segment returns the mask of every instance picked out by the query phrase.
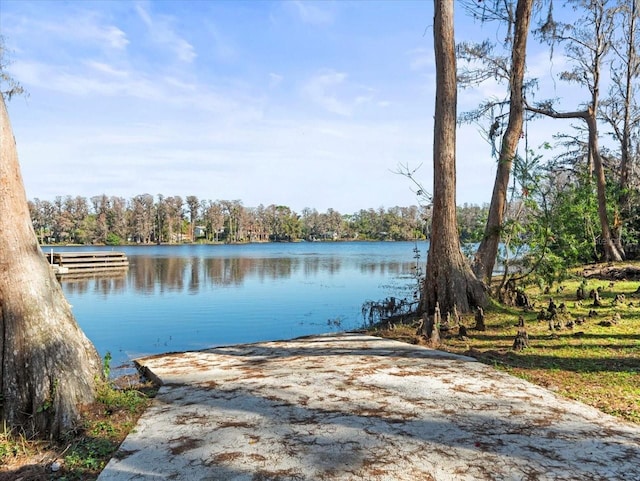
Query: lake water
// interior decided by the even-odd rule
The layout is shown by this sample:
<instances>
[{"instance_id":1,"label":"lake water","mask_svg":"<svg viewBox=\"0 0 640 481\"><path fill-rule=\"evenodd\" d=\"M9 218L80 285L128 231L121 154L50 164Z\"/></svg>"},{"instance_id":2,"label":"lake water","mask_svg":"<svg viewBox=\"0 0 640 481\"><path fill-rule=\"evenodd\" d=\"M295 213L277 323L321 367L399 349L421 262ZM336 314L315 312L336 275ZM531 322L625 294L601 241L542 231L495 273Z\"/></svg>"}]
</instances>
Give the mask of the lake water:
<instances>
[{"instance_id":1,"label":"lake water","mask_svg":"<svg viewBox=\"0 0 640 481\"><path fill-rule=\"evenodd\" d=\"M195 350L221 345L293 338L298 336L355 329L365 324L361 306L367 301L381 300L390 296L412 298L415 286L416 246L420 255L418 265L423 266L428 246L427 242L372 242L318 243L302 242L235 245L139 246L110 248L57 248L53 250L113 250L126 252L130 262L129 270L118 275L77 280L60 280L63 290L81 327L103 357L109 351L113 358L112 365L116 367L140 356L173 351Z\"/></svg>"}]
</instances>

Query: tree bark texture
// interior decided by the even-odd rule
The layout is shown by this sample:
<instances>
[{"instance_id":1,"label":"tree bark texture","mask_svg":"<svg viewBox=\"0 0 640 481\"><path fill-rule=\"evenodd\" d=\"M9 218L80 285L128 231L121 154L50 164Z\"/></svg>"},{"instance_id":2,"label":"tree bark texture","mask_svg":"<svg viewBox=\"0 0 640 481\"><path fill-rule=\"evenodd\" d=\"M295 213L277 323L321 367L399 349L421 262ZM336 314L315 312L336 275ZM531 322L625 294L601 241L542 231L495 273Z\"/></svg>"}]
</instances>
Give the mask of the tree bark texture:
<instances>
[{"instance_id":1,"label":"tree bark texture","mask_svg":"<svg viewBox=\"0 0 640 481\"><path fill-rule=\"evenodd\" d=\"M434 126L434 178L432 226L421 309L431 314L438 303L443 316L454 311L454 305L460 313L470 312L478 306L484 306L486 302L486 294L483 284L477 280L460 249L459 236L456 219L456 144L457 88L454 31L454 11L453 0L435 0L434 39L436 66L436 96Z\"/></svg>"},{"instance_id":2,"label":"tree bark texture","mask_svg":"<svg viewBox=\"0 0 640 481\"><path fill-rule=\"evenodd\" d=\"M632 87L634 79L637 75L638 63L638 56L640 53L636 49L636 23L639 15L638 8L638 0L633 0L629 12L629 29L626 53L627 55L624 90L624 98L623 122L620 154L619 189L618 206L621 214L629 211L629 192L632 161L631 156L631 114L633 101L632 97L633 93ZM622 248L622 222L618 222L616 226L614 222L613 236L618 242L619 247Z\"/></svg>"},{"instance_id":3,"label":"tree bark texture","mask_svg":"<svg viewBox=\"0 0 640 481\"><path fill-rule=\"evenodd\" d=\"M82 404L94 400L96 380L101 372L101 361L94 347L78 326L59 284L40 249L32 226L18 161L16 146L4 100L0 109L1 130L0 135L0 417L9 427L23 430L30 436L43 436L56 437L66 430L72 428L79 419L79 410Z\"/></svg>"},{"instance_id":4,"label":"tree bark texture","mask_svg":"<svg viewBox=\"0 0 640 481\"><path fill-rule=\"evenodd\" d=\"M513 161L522 132L524 111L523 86L526 63L526 48L532 9L533 0L518 0L516 11L514 40L511 55L510 88L510 106L508 122L502 141L498 161L496 176L487 221L483 238L475 255L472 268L475 275L489 287L497 256L507 202L507 193Z\"/></svg>"},{"instance_id":5,"label":"tree bark texture","mask_svg":"<svg viewBox=\"0 0 640 481\"><path fill-rule=\"evenodd\" d=\"M596 181L598 208L598 212L601 228L601 242L602 242L606 261L622 261L624 257L624 253L614 239L611 230L607 210L606 187L606 179L602 159L599 151L596 112L597 103L594 105L589 106L585 119L588 126L589 152L593 162Z\"/></svg>"},{"instance_id":6,"label":"tree bark texture","mask_svg":"<svg viewBox=\"0 0 640 481\"><path fill-rule=\"evenodd\" d=\"M603 3L594 14L597 18L595 22L596 27L595 46L593 60L593 85L591 89L592 96L590 104L587 108L586 122L588 127L588 134L589 156L593 164L596 181L598 208L598 214L601 226L601 237L606 261L623 261L624 253L620 241L613 238L612 231L607 212L606 185L606 179L598 142L598 133L597 120L600 98L600 84L602 59L606 43L611 40L603 38Z\"/></svg>"}]
</instances>

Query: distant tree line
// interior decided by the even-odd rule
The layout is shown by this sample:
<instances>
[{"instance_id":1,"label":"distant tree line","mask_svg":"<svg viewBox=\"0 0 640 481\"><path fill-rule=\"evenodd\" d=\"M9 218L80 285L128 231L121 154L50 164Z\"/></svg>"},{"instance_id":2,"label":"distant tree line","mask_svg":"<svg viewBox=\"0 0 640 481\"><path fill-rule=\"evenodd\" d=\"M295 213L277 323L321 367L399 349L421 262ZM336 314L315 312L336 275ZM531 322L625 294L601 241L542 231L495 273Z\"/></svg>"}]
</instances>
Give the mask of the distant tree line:
<instances>
[{"instance_id":1,"label":"distant tree line","mask_svg":"<svg viewBox=\"0 0 640 481\"><path fill-rule=\"evenodd\" d=\"M428 238L432 209L427 206L396 207L361 210L353 214L343 214L333 209L322 212L306 207L299 213L284 205L245 207L240 200L201 200L191 195L186 197L140 194L128 200L122 197L102 195L87 198L80 196L58 196L52 201L35 198L28 203L34 228L41 244L103 244L107 245L134 244L170 244L192 242L216 242L229 243L283 241L391 240L396 241L422 239ZM459 208L459 228L461 239L466 242L479 240L486 217L487 207L466 204Z\"/></svg>"}]
</instances>

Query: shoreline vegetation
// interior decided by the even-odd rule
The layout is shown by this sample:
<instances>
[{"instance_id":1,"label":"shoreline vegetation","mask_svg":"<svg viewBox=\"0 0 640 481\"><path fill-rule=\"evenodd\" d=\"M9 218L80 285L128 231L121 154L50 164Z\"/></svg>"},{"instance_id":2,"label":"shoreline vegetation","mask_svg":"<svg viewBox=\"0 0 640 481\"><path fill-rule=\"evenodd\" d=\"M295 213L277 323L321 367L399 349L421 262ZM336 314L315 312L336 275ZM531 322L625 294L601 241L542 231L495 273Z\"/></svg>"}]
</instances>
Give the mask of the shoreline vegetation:
<instances>
[{"instance_id":1,"label":"shoreline vegetation","mask_svg":"<svg viewBox=\"0 0 640 481\"><path fill-rule=\"evenodd\" d=\"M435 348L473 357L479 361L544 387L563 397L579 401L631 423L640 424L640 279L611 281L593 276L594 265L572 271L572 276L552 289L530 286L524 288L530 304L525 307L507 307L494 301L486 310L484 318L485 331L474 329L478 319L473 315L462 317L459 324L441 325L441 342ZM115 378L101 387L96 404L85 407L84 424L57 442L31 441L19 433L0 432L0 481L12 479L82 481L95 480L151 401L157 387L135 376ZM414 344L429 345L429 341L419 332L420 320L407 316L402 322L387 319L364 327L366 333ZM521 330L526 331L528 347L520 350L514 349L514 341ZM627 267L639 268L640 263L624 263L619 266L621 272ZM105 372L109 372L109 360L105 358Z\"/></svg>"},{"instance_id":2,"label":"shoreline vegetation","mask_svg":"<svg viewBox=\"0 0 640 481\"><path fill-rule=\"evenodd\" d=\"M268 244L287 243L304 243L308 242L329 243L374 242L404 242L425 241L429 240L423 237L416 239L388 239L384 240L376 239L348 239L344 238L340 239L316 239L312 240L302 239L280 240L273 240L235 241L231 242L198 240L193 242L189 241L171 243L167 242L159 243L146 243L129 242L120 244L116 247L136 247L145 248L143 247L167 246L200 245L209 245L213 246L226 245ZM85 248L96 247L115 247L113 245L101 243L86 244L76 243L49 243L39 244L41 248L70 247L81 247Z\"/></svg>"},{"instance_id":3,"label":"shoreline vegetation","mask_svg":"<svg viewBox=\"0 0 640 481\"><path fill-rule=\"evenodd\" d=\"M52 201L36 199L27 201L34 229L41 244L101 245L178 244L195 242L234 243L279 241L356 240L412 240L428 238L432 210L430 205L383 207L363 209L351 214L343 214L329 207L325 213L306 207L298 213L288 206L271 204L267 206L245 207L240 200L202 200L194 196L170 196L144 194L128 199L116 196L99 195L89 198L78 196L58 196ZM458 207L458 229L464 242L478 241L483 235L482 229L488 210L488 205L481 206L465 204Z\"/></svg>"}]
</instances>

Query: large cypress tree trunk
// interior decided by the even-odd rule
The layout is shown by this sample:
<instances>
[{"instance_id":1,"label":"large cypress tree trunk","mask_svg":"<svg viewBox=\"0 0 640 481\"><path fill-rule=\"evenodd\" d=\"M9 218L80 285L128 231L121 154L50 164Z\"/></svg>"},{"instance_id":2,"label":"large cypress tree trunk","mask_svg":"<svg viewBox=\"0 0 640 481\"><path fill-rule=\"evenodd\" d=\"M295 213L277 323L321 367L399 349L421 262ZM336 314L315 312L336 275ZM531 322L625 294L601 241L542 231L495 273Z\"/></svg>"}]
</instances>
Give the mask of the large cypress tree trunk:
<instances>
[{"instance_id":1,"label":"large cypress tree trunk","mask_svg":"<svg viewBox=\"0 0 640 481\"><path fill-rule=\"evenodd\" d=\"M100 359L94 347L78 326L62 291L39 246L32 226L18 161L16 146L4 100L0 108L0 370L0 418L11 428L19 428L31 436L57 436L74 425L79 419L79 408L94 399L96 381L101 371Z\"/></svg>"},{"instance_id":2,"label":"large cypress tree trunk","mask_svg":"<svg viewBox=\"0 0 640 481\"><path fill-rule=\"evenodd\" d=\"M456 144L457 88L455 46L453 24L454 13L453 0L435 0L434 37L436 72L436 99L434 125L434 179L432 227L422 302L422 309L433 314L437 303L442 314L452 313L455 305L459 313L464 313L486 304L486 294L483 284L476 278L461 251L456 219Z\"/></svg>"},{"instance_id":3,"label":"large cypress tree trunk","mask_svg":"<svg viewBox=\"0 0 640 481\"><path fill-rule=\"evenodd\" d=\"M511 55L510 90L510 106L508 123L503 137L499 155L496 176L484 236L479 246L474 259L473 268L475 275L489 286L497 256L507 202L507 191L513 162L522 131L524 111L523 85L526 62L526 47L532 10L533 0L518 0L516 10L514 38Z\"/></svg>"}]
</instances>

